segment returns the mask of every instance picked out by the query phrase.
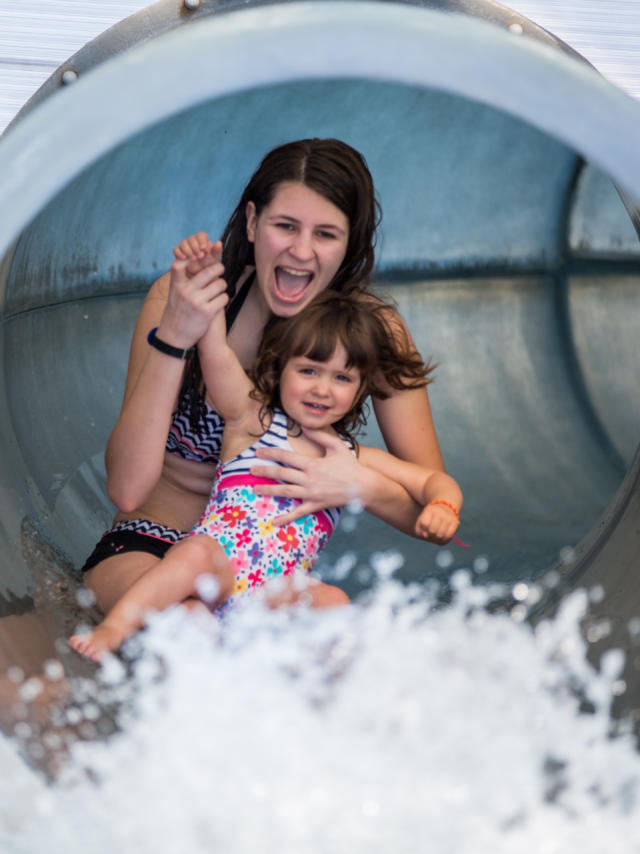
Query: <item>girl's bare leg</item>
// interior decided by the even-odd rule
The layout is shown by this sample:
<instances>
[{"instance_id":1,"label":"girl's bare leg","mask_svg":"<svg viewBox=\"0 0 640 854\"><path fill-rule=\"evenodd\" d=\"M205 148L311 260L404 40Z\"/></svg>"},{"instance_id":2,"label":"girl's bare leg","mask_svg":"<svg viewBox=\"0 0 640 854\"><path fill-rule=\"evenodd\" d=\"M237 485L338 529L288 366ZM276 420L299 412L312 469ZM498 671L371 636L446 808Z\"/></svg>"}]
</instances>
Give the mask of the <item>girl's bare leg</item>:
<instances>
[{"instance_id":1,"label":"girl's bare leg","mask_svg":"<svg viewBox=\"0 0 640 854\"><path fill-rule=\"evenodd\" d=\"M202 575L212 575L218 583L218 591L210 605L213 609L223 603L232 591L234 576L229 559L216 541L205 534L185 538L170 548L163 559L149 562L147 557L147 568L138 575L137 579L109 610L104 620L92 632L72 636L69 640L70 645L78 652L95 661L100 660L106 652L117 649L127 637L143 626L147 613L153 610L161 610L190 598L198 598L197 579ZM106 583L100 586L100 594L95 590L99 603L110 598ZM93 579L87 578L89 585Z\"/></svg>"},{"instance_id":2,"label":"girl's bare leg","mask_svg":"<svg viewBox=\"0 0 640 854\"><path fill-rule=\"evenodd\" d=\"M342 606L350 603L349 597L342 589L325 583L311 577L300 579L291 576L282 580L282 583L273 585L271 590L267 589L267 605L273 609L302 602L312 608L329 608Z\"/></svg>"}]
</instances>

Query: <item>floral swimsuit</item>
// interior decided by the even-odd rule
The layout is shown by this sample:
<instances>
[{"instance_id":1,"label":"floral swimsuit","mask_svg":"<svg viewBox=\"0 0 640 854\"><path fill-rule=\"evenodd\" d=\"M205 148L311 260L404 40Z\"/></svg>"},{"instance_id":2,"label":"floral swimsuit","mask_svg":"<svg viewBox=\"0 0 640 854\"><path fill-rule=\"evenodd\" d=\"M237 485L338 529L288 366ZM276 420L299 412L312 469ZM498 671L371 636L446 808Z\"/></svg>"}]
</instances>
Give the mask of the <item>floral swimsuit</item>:
<instances>
[{"instance_id":1,"label":"floral swimsuit","mask_svg":"<svg viewBox=\"0 0 640 854\"><path fill-rule=\"evenodd\" d=\"M276 410L270 427L252 446L230 460L219 465L208 504L197 526L191 531L190 535L205 533L217 540L229 557L235 572L235 583L232 595L225 605L225 610L232 601L261 585L271 577L291 575L294 571L309 572L339 520L341 508L332 508L312 513L285 526L274 526L273 520L301 502L297 499L256 495L253 488L255 484L277 483L276 479L257 478L249 473L250 466L257 462L264 465L266 461L256 457L255 451L259 448L274 447L291 450L287 435L287 416L282 410Z\"/></svg>"}]
</instances>

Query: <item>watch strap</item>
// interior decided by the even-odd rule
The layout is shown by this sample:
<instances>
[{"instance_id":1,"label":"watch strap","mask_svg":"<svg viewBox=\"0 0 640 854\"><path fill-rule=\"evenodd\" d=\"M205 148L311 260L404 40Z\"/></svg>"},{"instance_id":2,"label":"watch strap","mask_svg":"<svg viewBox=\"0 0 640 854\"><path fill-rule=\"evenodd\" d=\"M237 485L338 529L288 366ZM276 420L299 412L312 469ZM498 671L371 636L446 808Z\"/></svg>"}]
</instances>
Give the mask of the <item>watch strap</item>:
<instances>
[{"instance_id":1,"label":"watch strap","mask_svg":"<svg viewBox=\"0 0 640 854\"><path fill-rule=\"evenodd\" d=\"M158 338L156 334L158 327L151 329L147 337L148 344L166 355L183 360L188 359L195 351L195 347L183 349L175 347Z\"/></svg>"}]
</instances>

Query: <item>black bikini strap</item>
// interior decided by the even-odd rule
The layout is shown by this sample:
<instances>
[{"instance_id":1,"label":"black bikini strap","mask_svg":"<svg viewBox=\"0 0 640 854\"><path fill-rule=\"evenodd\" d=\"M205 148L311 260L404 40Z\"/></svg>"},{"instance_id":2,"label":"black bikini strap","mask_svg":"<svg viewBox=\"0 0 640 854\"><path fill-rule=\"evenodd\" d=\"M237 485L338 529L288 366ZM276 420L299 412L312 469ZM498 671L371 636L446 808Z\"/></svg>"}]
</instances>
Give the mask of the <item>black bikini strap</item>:
<instances>
[{"instance_id":1,"label":"black bikini strap","mask_svg":"<svg viewBox=\"0 0 640 854\"><path fill-rule=\"evenodd\" d=\"M247 278L238 292L227 306L225 311L226 323L226 329L227 333L230 331L245 301L255 278L255 269Z\"/></svg>"}]
</instances>

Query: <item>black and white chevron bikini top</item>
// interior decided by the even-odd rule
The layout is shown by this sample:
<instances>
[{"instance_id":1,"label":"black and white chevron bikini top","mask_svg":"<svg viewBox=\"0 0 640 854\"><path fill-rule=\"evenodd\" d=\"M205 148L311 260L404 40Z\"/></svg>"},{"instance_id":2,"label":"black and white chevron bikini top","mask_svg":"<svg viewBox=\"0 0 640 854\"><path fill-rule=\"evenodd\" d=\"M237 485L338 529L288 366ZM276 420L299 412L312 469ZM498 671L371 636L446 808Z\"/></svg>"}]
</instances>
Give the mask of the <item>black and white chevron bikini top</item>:
<instances>
[{"instance_id":1,"label":"black and white chevron bikini top","mask_svg":"<svg viewBox=\"0 0 640 854\"><path fill-rule=\"evenodd\" d=\"M182 411L174 412L167 439L166 450L185 459L205 463L218 463L221 450L224 419L203 401L204 416L199 419L196 431L192 428L190 416L194 401L187 394L183 400ZM226 328L229 332L246 298L255 278L255 272L248 276L235 297L226 309Z\"/></svg>"},{"instance_id":2,"label":"black and white chevron bikini top","mask_svg":"<svg viewBox=\"0 0 640 854\"><path fill-rule=\"evenodd\" d=\"M187 395L185 409L181 412L176 411L172 419L166 444L166 450L185 459L200 462L217 464L220 456L224 426L224 419L204 402L204 417L199 418L197 429L193 429L190 422L190 415L192 404Z\"/></svg>"}]
</instances>

